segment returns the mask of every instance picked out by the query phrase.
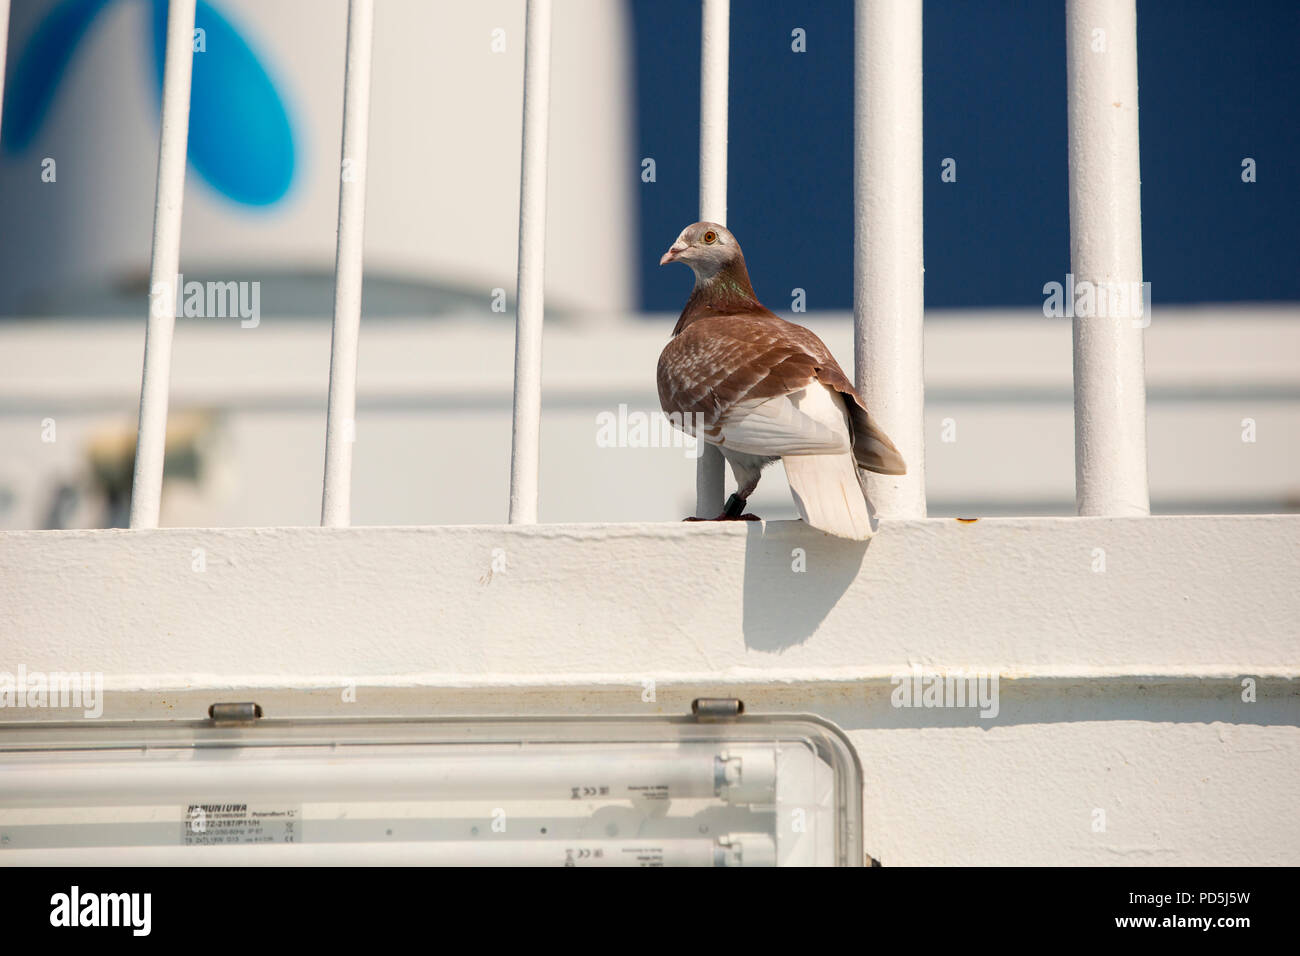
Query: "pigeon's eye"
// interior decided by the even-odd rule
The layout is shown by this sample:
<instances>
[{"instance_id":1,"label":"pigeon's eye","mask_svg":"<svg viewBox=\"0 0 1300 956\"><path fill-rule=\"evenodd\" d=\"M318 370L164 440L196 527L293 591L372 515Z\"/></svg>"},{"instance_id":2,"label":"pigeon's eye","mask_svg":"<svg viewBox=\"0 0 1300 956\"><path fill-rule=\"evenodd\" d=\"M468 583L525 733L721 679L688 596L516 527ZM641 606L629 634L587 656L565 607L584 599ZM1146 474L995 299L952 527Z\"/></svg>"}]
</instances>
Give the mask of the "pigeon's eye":
<instances>
[{"instance_id":1,"label":"pigeon's eye","mask_svg":"<svg viewBox=\"0 0 1300 956\"><path fill-rule=\"evenodd\" d=\"M713 231L707 231L703 237L703 241L707 244L713 244L717 238L717 234Z\"/></svg>"}]
</instances>

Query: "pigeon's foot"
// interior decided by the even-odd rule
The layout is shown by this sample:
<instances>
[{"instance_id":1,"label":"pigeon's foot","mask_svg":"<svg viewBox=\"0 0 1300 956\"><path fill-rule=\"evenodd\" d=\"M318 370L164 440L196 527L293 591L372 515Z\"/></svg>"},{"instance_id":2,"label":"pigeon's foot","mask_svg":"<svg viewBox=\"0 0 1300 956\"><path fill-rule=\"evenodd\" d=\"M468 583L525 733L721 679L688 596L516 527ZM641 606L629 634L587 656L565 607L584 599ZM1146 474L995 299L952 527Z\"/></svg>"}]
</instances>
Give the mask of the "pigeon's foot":
<instances>
[{"instance_id":1,"label":"pigeon's foot","mask_svg":"<svg viewBox=\"0 0 1300 956\"><path fill-rule=\"evenodd\" d=\"M734 520L757 521L762 520L756 515L743 512L747 500L734 492L728 499L721 514L712 519L708 519L696 517L688 517L682 520L689 521L725 521Z\"/></svg>"}]
</instances>

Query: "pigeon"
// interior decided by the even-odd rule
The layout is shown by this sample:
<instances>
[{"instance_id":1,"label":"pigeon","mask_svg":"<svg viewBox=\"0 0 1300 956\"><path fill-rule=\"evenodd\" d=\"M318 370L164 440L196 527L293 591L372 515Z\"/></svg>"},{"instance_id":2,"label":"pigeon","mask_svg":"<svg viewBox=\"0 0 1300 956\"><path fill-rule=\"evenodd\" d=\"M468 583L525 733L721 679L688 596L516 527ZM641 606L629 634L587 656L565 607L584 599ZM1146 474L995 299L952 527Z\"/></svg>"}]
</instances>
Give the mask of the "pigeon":
<instances>
[{"instance_id":1,"label":"pigeon","mask_svg":"<svg viewBox=\"0 0 1300 956\"><path fill-rule=\"evenodd\" d=\"M757 486L763 468L781 458L797 510L806 524L837 537L864 541L873 533L860 469L887 475L906 474L906 464L896 447L872 419L864 403L824 343L812 331L778 317L757 301L738 241L723 225L705 221L687 226L660 260L660 266L677 261L689 265L695 275L695 286L658 361L657 382L662 409L677 428L718 447L731 466L738 487L716 520L757 519L744 513L746 502Z\"/></svg>"}]
</instances>

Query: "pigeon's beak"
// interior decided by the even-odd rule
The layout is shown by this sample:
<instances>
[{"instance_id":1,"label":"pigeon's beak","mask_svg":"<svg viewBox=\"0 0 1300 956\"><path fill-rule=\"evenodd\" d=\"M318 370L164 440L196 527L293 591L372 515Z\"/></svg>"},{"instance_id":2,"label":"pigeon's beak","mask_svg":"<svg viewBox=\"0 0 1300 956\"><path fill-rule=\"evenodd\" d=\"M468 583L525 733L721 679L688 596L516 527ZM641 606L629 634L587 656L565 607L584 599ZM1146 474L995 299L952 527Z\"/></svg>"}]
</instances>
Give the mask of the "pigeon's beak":
<instances>
[{"instance_id":1,"label":"pigeon's beak","mask_svg":"<svg viewBox=\"0 0 1300 956\"><path fill-rule=\"evenodd\" d=\"M685 251L687 247L686 243L679 241L673 244L668 251L664 253L659 262L661 266L665 265L677 259L681 253Z\"/></svg>"}]
</instances>

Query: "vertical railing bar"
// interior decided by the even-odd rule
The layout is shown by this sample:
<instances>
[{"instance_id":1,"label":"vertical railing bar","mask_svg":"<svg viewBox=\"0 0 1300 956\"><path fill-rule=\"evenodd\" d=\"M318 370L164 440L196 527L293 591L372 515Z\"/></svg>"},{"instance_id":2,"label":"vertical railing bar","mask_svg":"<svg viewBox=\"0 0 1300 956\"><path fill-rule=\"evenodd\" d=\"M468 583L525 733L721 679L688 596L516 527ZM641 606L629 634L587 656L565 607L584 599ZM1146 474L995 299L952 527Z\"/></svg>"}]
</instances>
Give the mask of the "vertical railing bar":
<instances>
[{"instance_id":1,"label":"vertical railing bar","mask_svg":"<svg viewBox=\"0 0 1300 956\"><path fill-rule=\"evenodd\" d=\"M3 131L3 115L4 87L6 63L8 33L10 14L10 0L0 0L0 131Z\"/></svg>"},{"instance_id":2,"label":"vertical railing bar","mask_svg":"<svg viewBox=\"0 0 1300 956\"><path fill-rule=\"evenodd\" d=\"M922 100L922 4L916 0L856 0L855 13L854 309L856 385L874 419L898 447L907 464L906 476L867 475L868 495L877 513L884 517L917 518L926 516L924 442L923 320L924 316Z\"/></svg>"},{"instance_id":3,"label":"vertical railing bar","mask_svg":"<svg viewBox=\"0 0 1300 956\"><path fill-rule=\"evenodd\" d=\"M699 220L726 225L727 209L728 107L729 85L729 16L730 0L703 0L702 8ZM713 518L722 513L725 485L724 460L716 446L704 444L697 462L696 489L696 517Z\"/></svg>"},{"instance_id":4,"label":"vertical railing bar","mask_svg":"<svg viewBox=\"0 0 1300 956\"><path fill-rule=\"evenodd\" d=\"M334 301L321 524L328 527L345 527L350 524L352 462L356 431L356 379L363 278L364 233L373 42L374 0L350 0L348 10Z\"/></svg>"},{"instance_id":5,"label":"vertical railing bar","mask_svg":"<svg viewBox=\"0 0 1300 956\"><path fill-rule=\"evenodd\" d=\"M1096 289L1092 302L1108 306L1089 315L1076 314L1072 301L1075 399L1076 506L1080 515L1141 515L1150 513L1147 461L1143 326L1151 319L1145 312L1142 270L1136 19L1135 0L1068 0L1066 7L1069 157L1071 295L1086 281Z\"/></svg>"},{"instance_id":6,"label":"vertical railing bar","mask_svg":"<svg viewBox=\"0 0 1300 956\"><path fill-rule=\"evenodd\" d=\"M187 147L196 0L169 0L166 36L160 137L150 274L149 302L143 366L138 433L129 523L131 528L154 528L158 526L164 466L173 337L174 333Z\"/></svg>"},{"instance_id":7,"label":"vertical railing bar","mask_svg":"<svg viewBox=\"0 0 1300 956\"><path fill-rule=\"evenodd\" d=\"M516 307L516 335L509 518L511 524L534 524L538 518L542 352L548 158L551 37L551 0L528 0L525 33L523 116Z\"/></svg>"}]
</instances>

